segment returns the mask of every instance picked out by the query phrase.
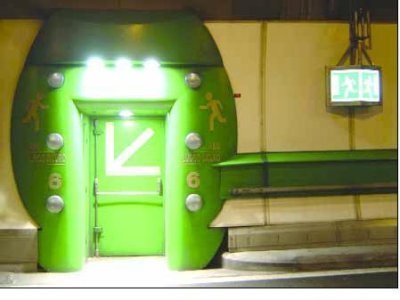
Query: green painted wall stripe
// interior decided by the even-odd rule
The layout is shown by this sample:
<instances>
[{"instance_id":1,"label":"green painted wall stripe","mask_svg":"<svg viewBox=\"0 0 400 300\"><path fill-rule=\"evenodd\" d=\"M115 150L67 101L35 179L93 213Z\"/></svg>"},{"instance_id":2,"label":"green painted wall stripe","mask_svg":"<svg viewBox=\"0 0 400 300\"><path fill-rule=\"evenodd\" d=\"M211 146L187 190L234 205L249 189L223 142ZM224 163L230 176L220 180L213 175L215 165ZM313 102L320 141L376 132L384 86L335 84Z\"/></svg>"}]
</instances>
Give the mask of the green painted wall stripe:
<instances>
[{"instance_id":1,"label":"green painted wall stripe","mask_svg":"<svg viewBox=\"0 0 400 300\"><path fill-rule=\"evenodd\" d=\"M265 187L248 189L250 188L244 188L232 189L231 193L233 197L239 199L251 197L251 198L258 197L278 198L281 197L323 196L344 195L353 195L358 196L362 194L391 194L397 192L397 185L396 181L391 183L364 184L356 185L332 185L322 186L320 185L316 186L294 187Z\"/></svg>"},{"instance_id":2,"label":"green painted wall stripe","mask_svg":"<svg viewBox=\"0 0 400 300\"><path fill-rule=\"evenodd\" d=\"M237 188L282 187L302 187L342 185L340 186L363 185L397 182L397 150L363 150L361 151L345 151L278 153L264 153L240 154L227 161L214 165L221 169L221 182L220 197L224 199L232 198L232 190Z\"/></svg>"},{"instance_id":3,"label":"green painted wall stripe","mask_svg":"<svg viewBox=\"0 0 400 300\"><path fill-rule=\"evenodd\" d=\"M213 165L216 167L221 167L221 168L245 165L253 165L266 163L271 163L308 162L321 162L344 161L360 161L383 160L397 160L397 149L389 149L385 150L365 150L343 151L321 151L299 152L254 153L244 154L237 154L229 160Z\"/></svg>"}]
</instances>

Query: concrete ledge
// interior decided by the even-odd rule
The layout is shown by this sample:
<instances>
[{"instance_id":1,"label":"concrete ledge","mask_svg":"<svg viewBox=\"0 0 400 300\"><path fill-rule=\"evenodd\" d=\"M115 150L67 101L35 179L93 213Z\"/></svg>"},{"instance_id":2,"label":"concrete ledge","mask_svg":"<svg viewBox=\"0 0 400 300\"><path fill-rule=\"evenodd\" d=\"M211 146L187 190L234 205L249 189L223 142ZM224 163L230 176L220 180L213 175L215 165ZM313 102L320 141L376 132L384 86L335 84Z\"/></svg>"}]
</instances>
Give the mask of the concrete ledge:
<instances>
[{"instance_id":1,"label":"concrete ledge","mask_svg":"<svg viewBox=\"0 0 400 300\"><path fill-rule=\"evenodd\" d=\"M249 251L233 253L224 253L222 258L223 262L223 267L228 269L243 270L266 271L288 271L311 270L330 270L335 269L380 267L397 266L398 262L397 249L397 244L391 245L353 246L301 249L280 250L260 251Z\"/></svg>"},{"instance_id":2,"label":"concrete ledge","mask_svg":"<svg viewBox=\"0 0 400 300\"><path fill-rule=\"evenodd\" d=\"M229 239L228 244L229 252L268 250L302 248L321 247L355 245L365 245L388 244L397 243L397 219L384 219L380 220L356 221L329 222L260 226L233 228L229 228L228 235Z\"/></svg>"},{"instance_id":3,"label":"concrete ledge","mask_svg":"<svg viewBox=\"0 0 400 300\"><path fill-rule=\"evenodd\" d=\"M33 272L37 270L37 255L38 257L37 233L37 229L0 229L0 271L21 272Z\"/></svg>"},{"instance_id":4,"label":"concrete ledge","mask_svg":"<svg viewBox=\"0 0 400 300\"><path fill-rule=\"evenodd\" d=\"M2 272L6 272L21 273L36 272L37 270L37 262L32 262L30 263L14 263L6 264L0 263L0 273Z\"/></svg>"}]
</instances>

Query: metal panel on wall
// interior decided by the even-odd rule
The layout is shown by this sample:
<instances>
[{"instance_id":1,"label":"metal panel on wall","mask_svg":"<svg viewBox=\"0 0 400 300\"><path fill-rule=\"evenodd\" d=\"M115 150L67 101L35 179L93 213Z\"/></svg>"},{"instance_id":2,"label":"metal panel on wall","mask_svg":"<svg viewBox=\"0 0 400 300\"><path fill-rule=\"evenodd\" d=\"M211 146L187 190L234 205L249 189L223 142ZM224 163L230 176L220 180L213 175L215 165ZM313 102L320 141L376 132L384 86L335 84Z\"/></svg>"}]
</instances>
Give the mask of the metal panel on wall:
<instances>
[{"instance_id":1,"label":"metal panel on wall","mask_svg":"<svg viewBox=\"0 0 400 300\"><path fill-rule=\"evenodd\" d=\"M390 24L372 24L372 49L368 51L370 57L375 65L382 66L383 98L383 106L364 108L357 108L355 112L355 122L354 139L355 149L380 149L397 148L397 101L398 97L397 90L398 79L397 74L397 26Z\"/></svg>"},{"instance_id":2,"label":"metal panel on wall","mask_svg":"<svg viewBox=\"0 0 400 300\"><path fill-rule=\"evenodd\" d=\"M347 25L334 23L269 23L267 29L266 70L266 110L265 114L267 151L293 151L334 150L349 150L349 131L347 111L337 111L331 114L327 111L325 101L325 65L335 65L348 45Z\"/></svg>"},{"instance_id":3,"label":"metal panel on wall","mask_svg":"<svg viewBox=\"0 0 400 300\"><path fill-rule=\"evenodd\" d=\"M360 213L362 219L376 219L393 218L397 218L397 194L379 194L375 195L360 195Z\"/></svg>"},{"instance_id":4,"label":"metal panel on wall","mask_svg":"<svg viewBox=\"0 0 400 300\"><path fill-rule=\"evenodd\" d=\"M352 220L356 219L355 209L355 205L351 196L337 196L333 197L307 197L291 198L269 199L268 210L267 214L269 215L269 224L282 224L295 223L318 222L327 222L347 220Z\"/></svg>"},{"instance_id":5,"label":"metal panel on wall","mask_svg":"<svg viewBox=\"0 0 400 300\"><path fill-rule=\"evenodd\" d=\"M220 23L207 23L206 24L217 44L220 51L232 85L234 93L240 93L240 98L237 98L236 102L238 122L238 152L242 153L249 152L257 152L261 151L260 131L261 118L260 109L260 66L261 62L260 49L260 41L261 23L250 22Z\"/></svg>"}]
</instances>

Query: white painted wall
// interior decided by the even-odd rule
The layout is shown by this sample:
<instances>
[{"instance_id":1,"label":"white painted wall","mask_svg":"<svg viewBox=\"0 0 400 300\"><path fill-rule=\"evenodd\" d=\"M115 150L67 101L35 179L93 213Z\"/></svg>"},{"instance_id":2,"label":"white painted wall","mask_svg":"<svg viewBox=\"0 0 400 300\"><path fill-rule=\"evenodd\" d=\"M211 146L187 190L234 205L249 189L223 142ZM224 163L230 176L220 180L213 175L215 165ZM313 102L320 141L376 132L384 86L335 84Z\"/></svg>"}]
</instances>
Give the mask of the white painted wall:
<instances>
[{"instance_id":1,"label":"white painted wall","mask_svg":"<svg viewBox=\"0 0 400 300\"><path fill-rule=\"evenodd\" d=\"M10 149L10 131L11 111L14 94L20 73L24 65L27 54L40 27L41 22L29 20L0 20L0 229L33 228L36 226L27 213L20 199L16 186L13 174Z\"/></svg>"},{"instance_id":2,"label":"white painted wall","mask_svg":"<svg viewBox=\"0 0 400 300\"><path fill-rule=\"evenodd\" d=\"M395 24L372 24L372 48L369 54L373 61L383 67L383 107L356 109L354 120L354 130L350 130L348 109L327 110L325 102L325 66L336 65L348 46L348 25L344 23L300 22L211 22L206 24L220 49L234 92L243 94L237 101L238 117L238 153L266 151L300 151L351 150L350 139L354 141L354 149L397 149L397 28ZM274 224L369 219L397 218L397 195L361 195L358 199L352 196L328 197L265 199L265 202L258 199L251 203L242 201L232 203L226 208L230 215L237 214L236 224L247 222Z\"/></svg>"}]
</instances>

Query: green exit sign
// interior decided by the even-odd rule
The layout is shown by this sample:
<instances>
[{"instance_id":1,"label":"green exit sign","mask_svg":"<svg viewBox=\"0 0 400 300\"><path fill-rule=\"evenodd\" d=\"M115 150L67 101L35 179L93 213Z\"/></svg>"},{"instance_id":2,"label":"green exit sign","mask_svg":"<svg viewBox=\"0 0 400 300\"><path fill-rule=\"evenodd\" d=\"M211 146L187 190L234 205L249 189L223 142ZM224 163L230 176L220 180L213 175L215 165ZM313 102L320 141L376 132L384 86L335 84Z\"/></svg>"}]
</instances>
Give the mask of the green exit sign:
<instances>
[{"instance_id":1,"label":"green exit sign","mask_svg":"<svg viewBox=\"0 0 400 300\"><path fill-rule=\"evenodd\" d=\"M375 105L381 105L382 101L382 91L381 68L376 66L348 66L344 67L333 67L327 68L327 98L329 106L352 106Z\"/></svg>"}]
</instances>

